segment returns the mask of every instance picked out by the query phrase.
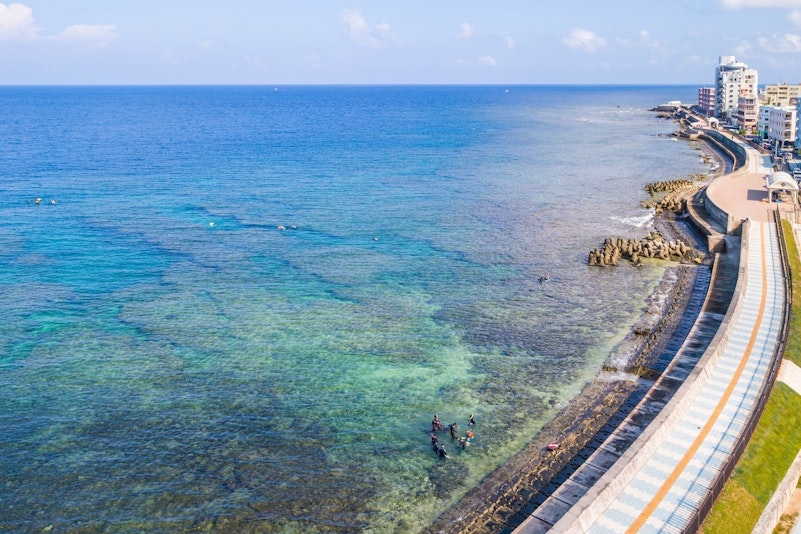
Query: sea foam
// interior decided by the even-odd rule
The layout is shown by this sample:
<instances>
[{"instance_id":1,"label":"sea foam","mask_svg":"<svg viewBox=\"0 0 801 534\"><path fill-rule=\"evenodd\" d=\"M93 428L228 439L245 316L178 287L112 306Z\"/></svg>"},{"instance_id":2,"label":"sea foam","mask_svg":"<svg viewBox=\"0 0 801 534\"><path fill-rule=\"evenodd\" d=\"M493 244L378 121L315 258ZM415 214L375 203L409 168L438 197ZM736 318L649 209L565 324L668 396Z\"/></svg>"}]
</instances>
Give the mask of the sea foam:
<instances>
[{"instance_id":1,"label":"sea foam","mask_svg":"<svg viewBox=\"0 0 801 534\"><path fill-rule=\"evenodd\" d=\"M641 216L621 217L612 216L611 219L617 222L619 222L625 225L637 228L646 228L652 226L654 218L654 210L650 208L647 213Z\"/></svg>"}]
</instances>

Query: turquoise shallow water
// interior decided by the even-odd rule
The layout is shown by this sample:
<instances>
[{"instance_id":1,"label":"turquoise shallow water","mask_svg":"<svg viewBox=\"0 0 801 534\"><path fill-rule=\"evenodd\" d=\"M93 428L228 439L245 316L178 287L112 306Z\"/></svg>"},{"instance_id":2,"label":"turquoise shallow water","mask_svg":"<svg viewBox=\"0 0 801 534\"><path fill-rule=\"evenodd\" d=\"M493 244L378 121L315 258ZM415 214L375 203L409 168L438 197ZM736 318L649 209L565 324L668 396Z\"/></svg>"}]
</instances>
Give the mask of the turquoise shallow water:
<instances>
[{"instance_id":1,"label":"turquoise shallow water","mask_svg":"<svg viewBox=\"0 0 801 534\"><path fill-rule=\"evenodd\" d=\"M639 236L649 215L639 207L645 183L705 170L697 152L664 136L675 127L644 110L667 100L693 98L689 87L446 87L67 87L61 88L0 88L0 243L0 426L0 531L73 530L89 532L217 530L275 532L416 532L524 444L581 386L636 318L662 272L657 268L589 269L585 254L609 235ZM433 413L466 429L467 414L476 413L475 441L461 454L447 441L451 458L442 462L431 453L427 430Z\"/></svg>"}]
</instances>

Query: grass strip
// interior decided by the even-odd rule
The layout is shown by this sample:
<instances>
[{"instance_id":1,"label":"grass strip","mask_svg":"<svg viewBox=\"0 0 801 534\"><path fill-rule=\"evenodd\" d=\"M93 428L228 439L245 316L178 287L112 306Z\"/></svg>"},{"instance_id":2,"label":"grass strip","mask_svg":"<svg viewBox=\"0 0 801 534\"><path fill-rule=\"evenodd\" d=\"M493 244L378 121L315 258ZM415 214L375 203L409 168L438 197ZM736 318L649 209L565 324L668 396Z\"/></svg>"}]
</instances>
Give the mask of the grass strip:
<instances>
[{"instance_id":1,"label":"grass strip","mask_svg":"<svg viewBox=\"0 0 801 534\"><path fill-rule=\"evenodd\" d=\"M791 274L791 284L793 299L790 315L790 324L784 357L792 361L797 365L801 366L801 324L801 260L799 256L795 235L791 223L784 219L782 222L788 254Z\"/></svg>"},{"instance_id":2,"label":"grass strip","mask_svg":"<svg viewBox=\"0 0 801 534\"><path fill-rule=\"evenodd\" d=\"M785 475L801 446L801 396L784 383L777 382L750 442L745 452L703 524L701 531L706 534L723 534L750 533L755 525L771 496Z\"/></svg>"}]
</instances>

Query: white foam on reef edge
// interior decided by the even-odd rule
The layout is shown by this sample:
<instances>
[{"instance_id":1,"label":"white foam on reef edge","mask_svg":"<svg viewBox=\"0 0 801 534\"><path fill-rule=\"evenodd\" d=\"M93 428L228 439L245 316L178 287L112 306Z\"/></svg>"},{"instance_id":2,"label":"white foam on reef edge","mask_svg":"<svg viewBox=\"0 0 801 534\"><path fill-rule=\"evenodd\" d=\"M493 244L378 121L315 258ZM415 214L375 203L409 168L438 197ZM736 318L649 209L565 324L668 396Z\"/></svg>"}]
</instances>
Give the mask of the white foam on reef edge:
<instances>
[{"instance_id":1,"label":"white foam on reef edge","mask_svg":"<svg viewBox=\"0 0 801 534\"><path fill-rule=\"evenodd\" d=\"M617 222L619 222L625 225L632 226L637 228L650 227L653 223L655 213L653 209L650 209L645 215L638 217L618 217L614 216L610 218Z\"/></svg>"}]
</instances>

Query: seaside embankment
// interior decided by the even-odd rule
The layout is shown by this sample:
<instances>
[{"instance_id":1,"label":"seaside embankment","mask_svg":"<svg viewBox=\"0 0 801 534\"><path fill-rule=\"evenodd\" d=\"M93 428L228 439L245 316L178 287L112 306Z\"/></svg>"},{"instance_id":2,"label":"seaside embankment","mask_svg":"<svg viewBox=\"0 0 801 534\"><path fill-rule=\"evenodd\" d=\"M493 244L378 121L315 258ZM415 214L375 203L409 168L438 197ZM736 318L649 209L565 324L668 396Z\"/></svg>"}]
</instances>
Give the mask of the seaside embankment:
<instances>
[{"instance_id":1,"label":"seaside embankment","mask_svg":"<svg viewBox=\"0 0 801 534\"><path fill-rule=\"evenodd\" d=\"M536 512L538 516L549 518L542 525L543 530L554 524L585 492L627 449L657 415L681 384L680 380L663 380L657 385L655 380L673 359L704 308L705 323L694 330L696 349L677 365L688 374L718 329L731 299L739 267L739 237L723 237L725 230L718 222L702 219L698 198L688 198L688 217L677 217L664 213L655 218L655 227L665 236L686 241L708 250L717 249L717 261L699 265L676 265L667 269L641 320L609 359L606 367L511 460L491 474L451 509L442 515L427 529L427 533L487 533L511 531ZM717 162L717 168L729 170L738 164L731 152L708 140L701 140L701 146L706 155ZM599 448L613 432L626 437L599 453ZM548 450L548 443L559 442L557 450ZM559 487L561 499L549 498ZM637 375L628 373L636 363ZM592 456L594 461L591 466L585 461ZM574 484L578 478L586 484Z\"/></svg>"}]
</instances>

